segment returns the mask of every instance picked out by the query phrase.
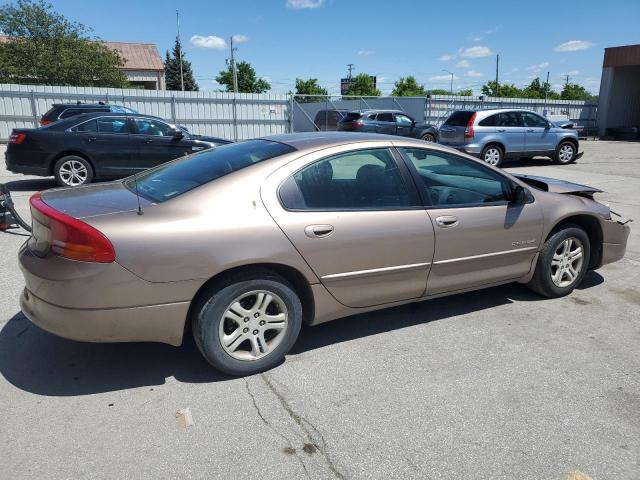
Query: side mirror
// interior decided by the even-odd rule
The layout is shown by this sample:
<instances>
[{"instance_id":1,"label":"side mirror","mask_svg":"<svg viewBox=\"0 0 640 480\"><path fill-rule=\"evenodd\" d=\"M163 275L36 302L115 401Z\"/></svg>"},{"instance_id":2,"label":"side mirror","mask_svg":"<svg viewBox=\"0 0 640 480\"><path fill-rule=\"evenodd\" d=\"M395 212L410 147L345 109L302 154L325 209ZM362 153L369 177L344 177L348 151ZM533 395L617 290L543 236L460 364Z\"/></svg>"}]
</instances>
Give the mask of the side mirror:
<instances>
[{"instance_id":1,"label":"side mirror","mask_svg":"<svg viewBox=\"0 0 640 480\"><path fill-rule=\"evenodd\" d=\"M180 129L175 128L177 129L171 129L171 134L174 139L182 139L184 136L184 132Z\"/></svg>"},{"instance_id":2,"label":"side mirror","mask_svg":"<svg viewBox=\"0 0 640 480\"><path fill-rule=\"evenodd\" d=\"M521 205L527 203L528 199L528 196L525 188L519 185L515 185L512 191L511 199L511 203L514 204Z\"/></svg>"},{"instance_id":3,"label":"side mirror","mask_svg":"<svg viewBox=\"0 0 640 480\"><path fill-rule=\"evenodd\" d=\"M547 121L546 126L545 124L545 129L550 129L551 127L551 123Z\"/></svg>"}]
</instances>

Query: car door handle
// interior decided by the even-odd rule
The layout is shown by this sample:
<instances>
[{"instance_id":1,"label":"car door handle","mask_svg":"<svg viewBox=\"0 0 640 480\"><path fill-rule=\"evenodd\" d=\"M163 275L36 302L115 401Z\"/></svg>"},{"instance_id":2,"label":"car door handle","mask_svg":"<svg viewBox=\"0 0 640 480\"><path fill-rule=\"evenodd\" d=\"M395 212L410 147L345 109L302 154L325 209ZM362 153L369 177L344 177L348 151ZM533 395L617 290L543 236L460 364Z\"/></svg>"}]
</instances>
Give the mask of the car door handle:
<instances>
[{"instance_id":1,"label":"car door handle","mask_svg":"<svg viewBox=\"0 0 640 480\"><path fill-rule=\"evenodd\" d=\"M532 129L528 129L525 131L530 132L534 132L534 130Z\"/></svg>"},{"instance_id":2,"label":"car door handle","mask_svg":"<svg viewBox=\"0 0 640 480\"><path fill-rule=\"evenodd\" d=\"M497 132L504 132L507 130L505 129L498 129Z\"/></svg>"},{"instance_id":3,"label":"car door handle","mask_svg":"<svg viewBox=\"0 0 640 480\"><path fill-rule=\"evenodd\" d=\"M90 142L93 142L97 140L97 137L93 136L89 136L88 138L87 136L87 140Z\"/></svg>"},{"instance_id":4,"label":"car door handle","mask_svg":"<svg viewBox=\"0 0 640 480\"><path fill-rule=\"evenodd\" d=\"M458 225L458 218L454 216L441 216L436 218L436 223L439 227L444 228L450 228L455 226Z\"/></svg>"},{"instance_id":5,"label":"car door handle","mask_svg":"<svg viewBox=\"0 0 640 480\"><path fill-rule=\"evenodd\" d=\"M310 225L305 227L304 231L307 236L311 238L320 238L328 236L334 231L334 227L331 225L323 224L321 225Z\"/></svg>"},{"instance_id":6,"label":"car door handle","mask_svg":"<svg viewBox=\"0 0 640 480\"><path fill-rule=\"evenodd\" d=\"M145 138L143 139L144 143L148 144L152 143L152 139L150 138Z\"/></svg>"}]
</instances>

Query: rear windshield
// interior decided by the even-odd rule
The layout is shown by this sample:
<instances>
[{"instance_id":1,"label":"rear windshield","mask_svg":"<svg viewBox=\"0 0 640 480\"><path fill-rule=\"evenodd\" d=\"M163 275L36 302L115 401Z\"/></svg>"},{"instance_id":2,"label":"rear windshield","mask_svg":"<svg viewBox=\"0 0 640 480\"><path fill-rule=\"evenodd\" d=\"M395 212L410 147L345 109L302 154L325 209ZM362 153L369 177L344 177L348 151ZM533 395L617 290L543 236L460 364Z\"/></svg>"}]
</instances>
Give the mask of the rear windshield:
<instances>
[{"instance_id":1,"label":"rear windshield","mask_svg":"<svg viewBox=\"0 0 640 480\"><path fill-rule=\"evenodd\" d=\"M346 114L343 119L345 121L352 121L360 119L362 115L360 113L354 112L350 112Z\"/></svg>"},{"instance_id":2,"label":"rear windshield","mask_svg":"<svg viewBox=\"0 0 640 480\"><path fill-rule=\"evenodd\" d=\"M163 202L216 179L261 161L292 152L297 149L289 145L265 140L252 140L243 142L225 145L161 165L137 175L137 188L140 195L156 203ZM129 190L136 192L136 178L130 177L123 182Z\"/></svg>"},{"instance_id":3,"label":"rear windshield","mask_svg":"<svg viewBox=\"0 0 640 480\"><path fill-rule=\"evenodd\" d=\"M456 111L450 115L450 117L446 120L445 125L452 126L462 126L466 127L470 119L474 112L470 111Z\"/></svg>"}]
</instances>

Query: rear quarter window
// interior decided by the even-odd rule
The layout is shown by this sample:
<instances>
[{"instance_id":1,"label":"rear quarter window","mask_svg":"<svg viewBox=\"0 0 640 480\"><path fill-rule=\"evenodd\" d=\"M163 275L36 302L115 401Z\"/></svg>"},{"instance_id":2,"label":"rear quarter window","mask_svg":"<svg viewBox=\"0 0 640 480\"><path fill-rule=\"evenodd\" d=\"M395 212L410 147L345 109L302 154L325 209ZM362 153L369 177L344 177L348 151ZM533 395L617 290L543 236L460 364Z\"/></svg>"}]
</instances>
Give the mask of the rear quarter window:
<instances>
[{"instance_id":1,"label":"rear quarter window","mask_svg":"<svg viewBox=\"0 0 640 480\"><path fill-rule=\"evenodd\" d=\"M497 115L492 115L482 120L477 124L480 126L496 126L497 124L498 115L496 114Z\"/></svg>"}]
</instances>

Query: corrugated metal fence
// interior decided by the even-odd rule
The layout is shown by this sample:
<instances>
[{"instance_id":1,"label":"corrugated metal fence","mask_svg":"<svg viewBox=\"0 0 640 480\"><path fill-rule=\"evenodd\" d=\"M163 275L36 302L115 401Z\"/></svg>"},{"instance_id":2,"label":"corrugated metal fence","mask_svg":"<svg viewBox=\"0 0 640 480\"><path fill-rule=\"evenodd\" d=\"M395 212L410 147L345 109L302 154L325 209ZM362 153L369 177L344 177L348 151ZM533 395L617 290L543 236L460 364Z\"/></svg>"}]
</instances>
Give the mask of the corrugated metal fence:
<instances>
[{"instance_id":1,"label":"corrugated metal fence","mask_svg":"<svg viewBox=\"0 0 640 480\"><path fill-rule=\"evenodd\" d=\"M318 112L329 109L361 110L374 109L388 109L401 110L417 120L440 126L453 111L465 109L518 108L532 110L544 115L565 115L582 127L585 132L595 132L597 128L597 103L584 101L510 98L437 95L429 97L373 97L355 98L323 96L294 96L293 109L293 131L304 131L323 130L322 125L315 125L315 119ZM320 118L327 118L321 114Z\"/></svg>"},{"instance_id":2,"label":"corrugated metal fence","mask_svg":"<svg viewBox=\"0 0 640 480\"><path fill-rule=\"evenodd\" d=\"M254 94L233 94L209 91L196 92L158 91L147 90L80 87L39 86L0 84L0 141L7 141L12 128L30 128L38 125L39 118L55 103L95 102L102 101L131 108L139 112L160 117L186 127L193 133L216 136L229 139L243 139L282 133L290 131L289 111L290 97L286 95Z\"/></svg>"}]
</instances>

